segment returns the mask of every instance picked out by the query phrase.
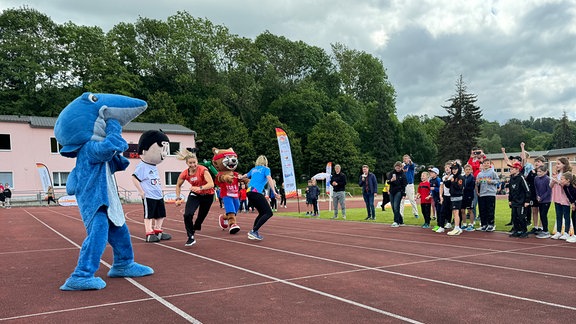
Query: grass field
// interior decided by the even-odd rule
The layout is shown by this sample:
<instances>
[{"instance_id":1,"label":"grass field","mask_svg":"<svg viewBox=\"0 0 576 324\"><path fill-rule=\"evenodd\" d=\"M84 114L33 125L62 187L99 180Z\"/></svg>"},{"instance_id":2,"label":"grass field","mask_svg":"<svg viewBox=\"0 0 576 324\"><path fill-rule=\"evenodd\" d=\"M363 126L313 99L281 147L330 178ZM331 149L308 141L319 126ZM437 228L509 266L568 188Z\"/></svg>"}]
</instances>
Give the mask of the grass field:
<instances>
[{"instance_id":1,"label":"grass field","mask_svg":"<svg viewBox=\"0 0 576 324\"><path fill-rule=\"evenodd\" d=\"M511 213L507 199L497 199L496 204L495 223L497 231L509 231L512 226L504 226L510 221ZM393 221L393 213L391 208L387 207L384 212L380 208L376 207L376 220L372 221L372 220L365 222L373 222L391 224ZM347 217L346 221L365 221L367 214L365 208L346 208ZM412 214L412 208L406 205L404 213L405 214L404 223L408 225L422 225L424 221L421 212L419 212L420 217L417 220ZM548 213L548 219L549 223L548 230L552 233L554 230L556 215L553 203ZM310 216L305 216L306 208L304 205L301 213L289 212L281 212L281 210L275 213L280 216L284 215L289 216L305 218L310 218ZM320 210L320 218L325 219L330 219L333 215L333 211L324 210ZM476 221L476 227L479 227L480 222L479 217ZM432 219L431 224L432 226L436 225L436 221ZM341 217L341 212L339 212L339 216ZM527 228L531 229L532 225Z\"/></svg>"}]
</instances>

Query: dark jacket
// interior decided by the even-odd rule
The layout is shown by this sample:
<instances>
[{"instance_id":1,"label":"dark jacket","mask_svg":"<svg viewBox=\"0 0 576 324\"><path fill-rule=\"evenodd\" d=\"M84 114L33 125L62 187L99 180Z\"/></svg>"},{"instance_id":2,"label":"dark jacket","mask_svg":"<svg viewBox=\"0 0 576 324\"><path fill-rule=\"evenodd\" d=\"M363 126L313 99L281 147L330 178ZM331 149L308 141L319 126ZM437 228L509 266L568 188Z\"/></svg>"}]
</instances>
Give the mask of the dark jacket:
<instances>
[{"instance_id":1,"label":"dark jacket","mask_svg":"<svg viewBox=\"0 0 576 324\"><path fill-rule=\"evenodd\" d=\"M464 193L464 178L465 177L460 174L456 174L458 175L452 175L452 179L444 181L444 185L448 188L449 188L450 196L453 197L462 197Z\"/></svg>"},{"instance_id":2,"label":"dark jacket","mask_svg":"<svg viewBox=\"0 0 576 324\"><path fill-rule=\"evenodd\" d=\"M345 191L346 181L346 176L344 173L340 172L340 173L332 175L330 181L331 186L333 181L337 182L338 184L337 186L333 186L333 191L336 192Z\"/></svg>"},{"instance_id":3,"label":"dark jacket","mask_svg":"<svg viewBox=\"0 0 576 324\"><path fill-rule=\"evenodd\" d=\"M378 192L377 185L377 181L376 177L373 173L369 172L366 180L364 182L362 179L362 175L360 175L359 182L359 186L363 188L363 193L372 194L374 194Z\"/></svg>"},{"instance_id":4,"label":"dark jacket","mask_svg":"<svg viewBox=\"0 0 576 324\"><path fill-rule=\"evenodd\" d=\"M393 170L387 174L387 181L390 185L390 190L389 188L390 195L393 195L399 192L400 192L402 197L403 197L407 194L405 194L405 189L407 185L407 179L405 173L402 171L396 172L396 170ZM397 175L396 176L395 180L392 180L393 175Z\"/></svg>"},{"instance_id":5,"label":"dark jacket","mask_svg":"<svg viewBox=\"0 0 576 324\"><path fill-rule=\"evenodd\" d=\"M530 203L530 191L527 183L525 179L522 175L516 175L510 177L509 184L509 194L508 199L511 204L511 207L523 207L525 203Z\"/></svg>"},{"instance_id":6,"label":"dark jacket","mask_svg":"<svg viewBox=\"0 0 576 324\"><path fill-rule=\"evenodd\" d=\"M475 179L473 175L469 174L468 176L464 176L464 192L463 194L465 198L472 198L474 197L475 185Z\"/></svg>"},{"instance_id":7,"label":"dark jacket","mask_svg":"<svg viewBox=\"0 0 576 324\"><path fill-rule=\"evenodd\" d=\"M320 192L320 190L318 186L316 185L310 185L312 186L308 186L306 190L306 199L311 200L317 200L319 196Z\"/></svg>"},{"instance_id":8,"label":"dark jacket","mask_svg":"<svg viewBox=\"0 0 576 324\"><path fill-rule=\"evenodd\" d=\"M563 186L563 189L570 203L576 203L576 187L575 187L571 184L567 186Z\"/></svg>"}]
</instances>

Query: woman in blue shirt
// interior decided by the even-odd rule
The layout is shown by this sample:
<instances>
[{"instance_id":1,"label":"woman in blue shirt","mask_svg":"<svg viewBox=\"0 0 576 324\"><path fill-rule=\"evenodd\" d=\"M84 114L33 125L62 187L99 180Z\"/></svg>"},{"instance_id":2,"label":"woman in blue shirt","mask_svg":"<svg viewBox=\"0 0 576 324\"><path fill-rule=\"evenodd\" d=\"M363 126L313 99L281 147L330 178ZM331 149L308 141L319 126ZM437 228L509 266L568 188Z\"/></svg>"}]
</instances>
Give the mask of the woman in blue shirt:
<instances>
[{"instance_id":1,"label":"woman in blue shirt","mask_svg":"<svg viewBox=\"0 0 576 324\"><path fill-rule=\"evenodd\" d=\"M264 238L257 232L260 228L273 214L272 210L264 194L264 189L267 182L271 190L274 195L277 195L273 179L272 179L270 170L268 167L268 160L264 155L260 155L255 162L255 167L250 170L247 174L242 176L250 179L247 191L247 197L251 204L258 211L258 215L255 219L253 229L248 234L248 238L252 240L261 240Z\"/></svg>"}]
</instances>

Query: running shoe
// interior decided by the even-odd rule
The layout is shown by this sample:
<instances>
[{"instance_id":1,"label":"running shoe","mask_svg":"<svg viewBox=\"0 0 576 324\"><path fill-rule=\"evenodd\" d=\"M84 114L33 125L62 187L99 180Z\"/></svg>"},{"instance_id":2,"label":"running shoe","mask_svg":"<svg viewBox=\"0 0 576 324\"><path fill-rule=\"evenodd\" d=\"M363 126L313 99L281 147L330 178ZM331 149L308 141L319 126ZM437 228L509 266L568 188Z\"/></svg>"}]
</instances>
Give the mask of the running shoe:
<instances>
[{"instance_id":1,"label":"running shoe","mask_svg":"<svg viewBox=\"0 0 576 324\"><path fill-rule=\"evenodd\" d=\"M551 239L558 240L561 236L562 234L560 232L556 232L555 234L550 237Z\"/></svg>"},{"instance_id":2,"label":"running shoe","mask_svg":"<svg viewBox=\"0 0 576 324\"><path fill-rule=\"evenodd\" d=\"M195 238L193 237L195 236L191 236L191 238L190 236L185 244L185 246L191 246L195 244L196 242Z\"/></svg>"},{"instance_id":3,"label":"running shoe","mask_svg":"<svg viewBox=\"0 0 576 324\"><path fill-rule=\"evenodd\" d=\"M458 227L455 228L451 231L447 233L447 235L454 236L460 235L462 233L462 229L461 229Z\"/></svg>"},{"instance_id":4,"label":"running shoe","mask_svg":"<svg viewBox=\"0 0 576 324\"><path fill-rule=\"evenodd\" d=\"M536 235L536 238L543 239L550 238L551 236L549 232L545 232L544 231L540 232L540 233Z\"/></svg>"},{"instance_id":5,"label":"running shoe","mask_svg":"<svg viewBox=\"0 0 576 324\"><path fill-rule=\"evenodd\" d=\"M251 230L248 234L248 238L251 240L261 240L264 238L260 235L259 235L258 231Z\"/></svg>"}]
</instances>

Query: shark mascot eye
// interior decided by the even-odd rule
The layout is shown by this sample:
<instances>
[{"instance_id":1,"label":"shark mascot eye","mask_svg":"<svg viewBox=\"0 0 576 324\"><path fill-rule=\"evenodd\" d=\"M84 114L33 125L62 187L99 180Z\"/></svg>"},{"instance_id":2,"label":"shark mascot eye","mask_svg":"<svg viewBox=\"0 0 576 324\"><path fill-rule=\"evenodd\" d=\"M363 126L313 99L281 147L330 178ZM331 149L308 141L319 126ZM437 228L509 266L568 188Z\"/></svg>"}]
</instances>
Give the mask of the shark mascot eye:
<instances>
[{"instance_id":1,"label":"shark mascot eye","mask_svg":"<svg viewBox=\"0 0 576 324\"><path fill-rule=\"evenodd\" d=\"M93 94L89 94L88 97L88 98L91 102L96 103L98 101L98 97L97 96Z\"/></svg>"},{"instance_id":2,"label":"shark mascot eye","mask_svg":"<svg viewBox=\"0 0 576 324\"><path fill-rule=\"evenodd\" d=\"M108 242L112 246L114 257L114 262L108 274L109 277L139 277L153 274L153 269L135 262L131 243L131 239L118 195L114 172L125 170L130 162L121 155L129 146L122 137L122 127L142 113L148 107L145 101L121 95L84 93L63 109L56 121L54 131L57 141L63 146L60 152L64 157L76 158L76 165L69 175L66 187L68 194L75 195L83 222L86 228L87 236L82 245L77 266L72 274L60 288L62 290L92 290L105 288L106 284L101 278L94 276L99 267L100 259Z\"/></svg>"}]
</instances>

